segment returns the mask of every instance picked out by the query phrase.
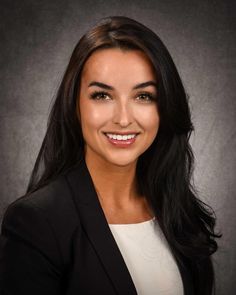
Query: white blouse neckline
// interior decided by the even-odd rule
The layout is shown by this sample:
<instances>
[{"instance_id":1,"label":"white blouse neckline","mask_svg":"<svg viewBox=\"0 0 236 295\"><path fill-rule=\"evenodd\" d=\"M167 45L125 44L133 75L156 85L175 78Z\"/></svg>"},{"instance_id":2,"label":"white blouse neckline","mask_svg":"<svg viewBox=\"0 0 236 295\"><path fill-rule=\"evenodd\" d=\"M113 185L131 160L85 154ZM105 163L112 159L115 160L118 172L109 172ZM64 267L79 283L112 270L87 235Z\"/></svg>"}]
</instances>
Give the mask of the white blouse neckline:
<instances>
[{"instance_id":1,"label":"white blouse neckline","mask_svg":"<svg viewBox=\"0 0 236 295\"><path fill-rule=\"evenodd\" d=\"M141 225L141 226L154 222L155 218L155 216L151 219L146 221L135 223L119 224L114 224L110 223L107 225L114 227L118 226L117 227L133 226L137 226Z\"/></svg>"}]
</instances>

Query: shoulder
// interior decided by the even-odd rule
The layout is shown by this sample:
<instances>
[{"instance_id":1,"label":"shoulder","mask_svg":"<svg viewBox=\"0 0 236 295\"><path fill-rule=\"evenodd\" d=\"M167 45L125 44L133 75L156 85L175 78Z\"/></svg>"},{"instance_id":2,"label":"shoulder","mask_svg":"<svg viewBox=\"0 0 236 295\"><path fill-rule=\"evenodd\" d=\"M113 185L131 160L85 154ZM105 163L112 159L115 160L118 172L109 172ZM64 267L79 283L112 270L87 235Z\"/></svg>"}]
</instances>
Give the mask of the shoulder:
<instances>
[{"instance_id":1,"label":"shoulder","mask_svg":"<svg viewBox=\"0 0 236 295\"><path fill-rule=\"evenodd\" d=\"M71 195L70 189L64 176L60 176L54 181L42 188L24 197L19 198L11 204L8 207L4 215L2 225L2 235L8 239L12 239L20 241L40 250L44 249L47 253L48 257L54 257L57 262L60 258L55 256L57 253L63 256L64 261L68 260L67 254L67 250L70 246L71 240L74 232L80 229L80 219ZM60 251L55 251L57 249Z\"/></svg>"},{"instance_id":2,"label":"shoulder","mask_svg":"<svg viewBox=\"0 0 236 295\"><path fill-rule=\"evenodd\" d=\"M74 207L73 200L71 194L70 188L67 183L65 176L59 176L57 179L51 182L47 185L34 192L27 195L19 198L9 205L5 214L6 217L11 215L17 213L22 210L32 210L37 211L42 213L40 214L47 216L48 219L56 218L60 218L66 217L65 215L69 213L71 215L75 209Z\"/></svg>"}]
</instances>

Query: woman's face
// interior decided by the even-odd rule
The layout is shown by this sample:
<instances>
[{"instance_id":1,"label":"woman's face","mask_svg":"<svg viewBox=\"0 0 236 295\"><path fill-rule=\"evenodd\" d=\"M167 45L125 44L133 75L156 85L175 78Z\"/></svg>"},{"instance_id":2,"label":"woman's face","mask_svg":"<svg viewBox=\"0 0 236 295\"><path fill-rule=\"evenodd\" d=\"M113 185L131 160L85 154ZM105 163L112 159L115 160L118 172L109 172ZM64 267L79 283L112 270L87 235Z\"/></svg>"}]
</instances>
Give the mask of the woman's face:
<instances>
[{"instance_id":1,"label":"woman's face","mask_svg":"<svg viewBox=\"0 0 236 295\"><path fill-rule=\"evenodd\" d=\"M83 135L85 142L85 158L92 163L95 161L100 161L120 166L124 166L136 163L138 157L148 149L154 140L157 134L159 126L159 117L157 105L155 98L157 94L156 78L151 64L146 56L142 51L136 50L121 51L121 49L114 48L110 49L104 49L95 51L87 60L82 71L80 91L77 104L77 111L81 123Z\"/></svg>"}]
</instances>

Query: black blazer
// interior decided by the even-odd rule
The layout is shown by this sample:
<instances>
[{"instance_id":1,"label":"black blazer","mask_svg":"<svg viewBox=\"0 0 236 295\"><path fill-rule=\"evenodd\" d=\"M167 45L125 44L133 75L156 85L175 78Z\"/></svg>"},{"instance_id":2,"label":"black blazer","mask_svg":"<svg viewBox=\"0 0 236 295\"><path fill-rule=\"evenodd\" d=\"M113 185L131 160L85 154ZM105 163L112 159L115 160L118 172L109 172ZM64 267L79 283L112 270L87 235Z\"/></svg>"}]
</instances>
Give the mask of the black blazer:
<instances>
[{"instance_id":1,"label":"black blazer","mask_svg":"<svg viewBox=\"0 0 236 295\"><path fill-rule=\"evenodd\" d=\"M1 294L6 295L57 295L61 294L72 295L133 295L138 294L126 265L111 232L99 201L90 175L84 160L77 167L72 169L65 176L61 176L50 184L26 197L20 198L10 206L5 214L2 225L0 260ZM182 278L186 295L193 294L192 283L188 273L178 265Z\"/></svg>"}]
</instances>

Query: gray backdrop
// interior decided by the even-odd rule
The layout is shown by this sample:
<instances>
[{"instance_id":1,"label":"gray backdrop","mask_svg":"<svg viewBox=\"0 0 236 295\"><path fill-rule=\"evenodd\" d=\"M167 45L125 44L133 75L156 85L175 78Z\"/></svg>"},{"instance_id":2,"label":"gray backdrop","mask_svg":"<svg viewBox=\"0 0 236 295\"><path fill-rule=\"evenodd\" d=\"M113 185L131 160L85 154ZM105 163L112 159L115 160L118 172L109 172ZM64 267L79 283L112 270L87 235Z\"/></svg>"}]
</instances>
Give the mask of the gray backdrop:
<instances>
[{"instance_id":1,"label":"gray backdrop","mask_svg":"<svg viewBox=\"0 0 236 295\"><path fill-rule=\"evenodd\" d=\"M1 89L0 120L1 152L0 156L1 172L0 176L1 190L1 198L0 209L1 217L7 205L25 192L27 182L44 135L51 100L57 89L73 48L80 37L95 22L102 17L110 15L124 15L140 21L155 31L167 46L179 70L190 99L195 132L190 138L196 159L194 179L202 199L212 206L217 216L217 229L223 233L223 237L219 242L219 251L213 256L216 272L217 294L236 294L233 279L236 274L236 257L235 212L236 204L235 197L236 183L235 179L236 163L235 116L236 112L235 89L233 78L235 71L235 63L234 58L235 44L233 15L235 8L232 1L185 1L181 0L145 1L124 1L118 0L102 1L80 0L54 1L7 0L1 1L0 14L1 37L0 42L0 65Z\"/></svg>"}]
</instances>

